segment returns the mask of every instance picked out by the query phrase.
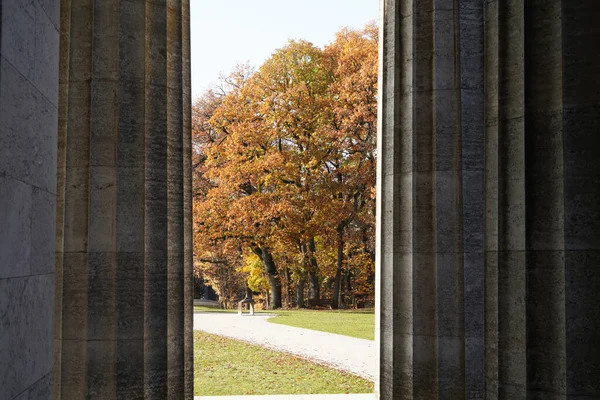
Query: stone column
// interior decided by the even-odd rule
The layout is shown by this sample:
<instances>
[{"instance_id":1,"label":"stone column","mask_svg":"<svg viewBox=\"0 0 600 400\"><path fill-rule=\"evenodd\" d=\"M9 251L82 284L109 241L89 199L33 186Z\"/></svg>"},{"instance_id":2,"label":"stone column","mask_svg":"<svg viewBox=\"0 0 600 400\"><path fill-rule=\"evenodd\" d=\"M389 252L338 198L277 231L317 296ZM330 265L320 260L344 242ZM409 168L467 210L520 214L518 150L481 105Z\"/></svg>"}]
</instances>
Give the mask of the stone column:
<instances>
[{"instance_id":1,"label":"stone column","mask_svg":"<svg viewBox=\"0 0 600 400\"><path fill-rule=\"evenodd\" d=\"M55 308L55 355L54 388L55 398L149 399L192 398L191 294L191 196L190 173L189 1L173 0L154 1L114 0L61 0L61 38L57 255L57 294Z\"/></svg>"},{"instance_id":2,"label":"stone column","mask_svg":"<svg viewBox=\"0 0 600 400\"><path fill-rule=\"evenodd\" d=\"M483 213L484 207L483 166L483 44L483 1L441 1L383 0L381 4L383 21L380 37L380 102L378 150L378 269L380 286L378 296L380 311L377 327L380 344L380 380L378 389L381 399L481 399L484 393L483 290L484 265L483 248Z\"/></svg>"},{"instance_id":3,"label":"stone column","mask_svg":"<svg viewBox=\"0 0 600 400\"><path fill-rule=\"evenodd\" d=\"M600 394L600 303L598 299L600 288L600 148L598 121L600 117L600 52L596 43L600 40L600 4L593 1L531 1L527 3L497 0L486 3L486 375L486 399L550 399L595 398Z\"/></svg>"},{"instance_id":4,"label":"stone column","mask_svg":"<svg viewBox=\"0 0 600 400\"><path fill-rule=\"evenodd\" d=\"M600 139L600 49L600 3L589 0L540 1L484 0L432 1L382 0L382 23L380 41L380 106L378 191L378 339L381 346L379 392L381 399L555 399L596 398L600 392L600 301Z\"/></svg>"},{"instance_id":5,"label":"stone column","mask_svg":"<svg viewBox=\"0 0 600 400\"><path fill-rule=\"evenodd\" d=\"M491 1L486 6L486 72L485 79L486 101L486 130L485 134L486 158L486 249L486 398L496 398L499 392L499 376L505 383L510 382L501 398L521 398L526 378L526 326L525 215L525 176L524 139L523 135L525 123L523 111L524 80L523 37L523 3L508 1Z\"/></svg>"},{"instance_id":6,"label":"stone column","mask_svg":"<svg viewBox=\"0 0 600 400\"><path fill-rule=\"evenodd\" d=\"M193 261L193 252L192 173L191 116L192 99L191 94L191 54L190 31L190 0L182 0L182 70L182 78L183 102L182 106L183 128L183 196L184 212L183 216L184 262L184 298L184 370L185 374L184 385L184 399L193 399L194 382L193 378L194 368L193 339L193 310L194 288Z\"/></svg>"}]
</instances>

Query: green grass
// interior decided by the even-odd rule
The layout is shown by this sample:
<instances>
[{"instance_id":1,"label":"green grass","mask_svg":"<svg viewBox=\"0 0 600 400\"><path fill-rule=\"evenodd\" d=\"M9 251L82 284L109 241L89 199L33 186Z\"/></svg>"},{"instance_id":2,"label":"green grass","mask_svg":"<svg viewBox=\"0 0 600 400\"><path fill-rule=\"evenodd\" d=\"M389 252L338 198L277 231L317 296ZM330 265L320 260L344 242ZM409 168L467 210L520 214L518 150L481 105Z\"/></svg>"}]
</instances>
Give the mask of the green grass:
<instances>
[{"instance_id":1,"label":"green grass","mask_svg":"<svg viewBox=\"0 0 600 400\"><path fill-rule=\"evenodd\" d=\"M274 323L338 334L369 340L374 340L374 313L372 309L358 310L302 310L289 310L257 311L257 313L262 313L277 314L277 317L271 318L267 321ZM224 310L203 306L195 306L194 311L227 312L238 312L235 310Z\"/></svg>"},{"instance_id":2,"label":"green grass","mask_svg":"<svg viewBox=\"0 0 600 400\"><path fill-rule=\"evenodd\" d=\"M269 322L309 329L339 334L369 340L374 340L374 315L373 310L358 311L356 310L340 310L336 311L330 310L276 310L275 313L279 315L268 320Z\"/></svg>"},{"instance_id":3,"label":"green grass","mask_svg":"<svg viewBox=\"0 0 600 400\"><path fill-rule=\"evenodd\" d=\"M195 396L292 394L371 393L374 389L373 383L360 377L316 364L289 354L270 350L261 347L199 331L194 331L194 361L195 365L194 388Z\"/></svg>"}]
</instances>

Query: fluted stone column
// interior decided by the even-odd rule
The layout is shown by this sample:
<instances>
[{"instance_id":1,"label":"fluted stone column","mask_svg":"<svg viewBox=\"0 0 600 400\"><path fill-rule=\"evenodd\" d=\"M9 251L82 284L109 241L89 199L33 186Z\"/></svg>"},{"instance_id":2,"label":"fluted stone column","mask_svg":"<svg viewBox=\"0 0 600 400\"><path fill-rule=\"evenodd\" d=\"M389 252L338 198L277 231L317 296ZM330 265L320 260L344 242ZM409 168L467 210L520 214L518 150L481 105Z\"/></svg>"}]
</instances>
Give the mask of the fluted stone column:
<instances>
[{"instance_id":1,"label":"fluted stone column","mask_svg":"<svg viewBox=\"0 0 600 400\"><path fill-rule=\"evenodd\" d=\"M479 399L484 396L483 287L484 268L483 245L483 130L483 1L402 1L384 0L381 4L383 16L380 39L380 103L378 151L379 156L378 229L379 303L380 379L378 391L383 399Z\"/></svg>"},{"instance_id":2,"label":"fluted stone column","mask_svg":"<svg viewBox=\"0 0 600 400\"><path fill-rule=\"evenodd\" d=\"M192 398L193 366L192 362L191 221L189 18L189 1L175 0L152 1L116 0L62 0L59 114L59 146L56 290L54 398L145 399Z\"/></svg>"},{"instance_id":3,"label":"fluted stone column","mask_svg":"<svg viewBox=\"0 0 600 400\"><path fill-rule=\"evenodd\" d=\"M551 399L596 398L600 396L600 304L598 300L600 289L600 149L598 121L600 117L600 53L597 44L600 39L600 3L592 1L539 1L524 3L517 1L490 1L486 8L486 208L486 399Z\"/></svg>"},{"instance_id":4,"label":"fluted stone column","mask_svg":"<svg viewBox=\"0 0 600 400\"><path fill-rule=\"evenodd\" d=\"M183 274L184 290L183 296L184 306L184 398L189 399L193 397L194 383L193 377L194 369L193 338L193 300L194 296L193 253L192 174L191 120L191 108L192 104L191 91L191 54L190 31L190 0L181 0L182 14L182 81L183 101L182 108L183 126L183 198L184 214L183 212L184 266Z\"/></svg>"},{"instance_id":5,"label":"fluted stone column","mask_svg":"<svg viewBox=\"0 0 600 400\"><path fill-rule=\"evenodd\" d=\"M380 41L380 88L378 198L378 340L380 344L380 379L377 390L382 399L542 399L598 398L600 394L600 267L600 127L600 46L600 3L594 1L430 0L381 0L382 22Z\"/></svg>"}]
</instances>

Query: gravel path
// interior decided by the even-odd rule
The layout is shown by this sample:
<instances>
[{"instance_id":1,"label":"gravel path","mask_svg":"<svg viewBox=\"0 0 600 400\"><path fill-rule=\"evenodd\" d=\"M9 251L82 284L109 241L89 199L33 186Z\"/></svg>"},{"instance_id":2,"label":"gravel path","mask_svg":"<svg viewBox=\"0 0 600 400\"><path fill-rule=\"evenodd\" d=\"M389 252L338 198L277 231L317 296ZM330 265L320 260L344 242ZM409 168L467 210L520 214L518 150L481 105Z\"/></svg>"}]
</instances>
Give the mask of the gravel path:
<instances>
[{"instance_id":1,"label":"gravel path","mask_svg":"<svg viewBox=\"0 0 600 400\"><path fill-rule=\"evenodd\" d=\"M272 315L259 314L252 316L242 316L232 313L206 312L194 312L194 329L218 335L253 343L265 347L294 354L342 370L350 372L374 381L376 364L376 351L374 341L356 338L330 333L271 323L267 321Z\"/></svg>"}]
</instances>

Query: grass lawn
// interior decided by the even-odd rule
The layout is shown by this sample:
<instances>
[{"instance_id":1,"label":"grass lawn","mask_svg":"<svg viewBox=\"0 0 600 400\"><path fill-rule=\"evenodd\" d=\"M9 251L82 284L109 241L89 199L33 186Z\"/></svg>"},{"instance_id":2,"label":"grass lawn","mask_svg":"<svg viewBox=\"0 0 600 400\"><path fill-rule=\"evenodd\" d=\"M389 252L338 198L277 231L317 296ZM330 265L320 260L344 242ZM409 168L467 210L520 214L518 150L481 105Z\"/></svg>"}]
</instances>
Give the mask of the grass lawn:
<instances>
[{"instance_id":1,"label":"grass lawn","mask_svg":"<svg viewBox=\"0 0 600 400\"><path fill-rule=\"evenodd\" d=\"M309 329L333 333L370 340L374 340L374 313L373 309L359 310L288 310L256 311L259 313L277 314L277 316L268 320L269 322ZM195 306L194 311L234 312L238 312L235 310L221 310L217 308L212 308L204 306Z\"/></svg>"},{"instance_id":2,"label":"grass lawn","mask_svg":"<svg viewBox=\"0 0 600 400\"><path fill-rule=\"evenodd\" d=\"M309 329L339 334L363 339L374 340L374 315L373 310L358 311L354 310L278 310L274 311L278 316L268 320L269 322Z\"/></svg>"},{"instance_id":3,"label":"grass lawn","mask_svg":"<svg viewBox=\"0 0 600 400\"><path fill-rule=\"evenodd\" d=\"M254 345L194 330L194 390L196 396L292 394L365 393L372 393L374 389L373 383L363 378L319 365L285 353L270 350Z\"/></svg>"}]
</instances>

